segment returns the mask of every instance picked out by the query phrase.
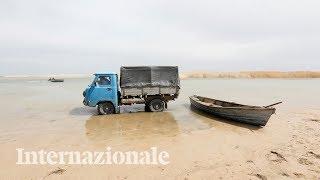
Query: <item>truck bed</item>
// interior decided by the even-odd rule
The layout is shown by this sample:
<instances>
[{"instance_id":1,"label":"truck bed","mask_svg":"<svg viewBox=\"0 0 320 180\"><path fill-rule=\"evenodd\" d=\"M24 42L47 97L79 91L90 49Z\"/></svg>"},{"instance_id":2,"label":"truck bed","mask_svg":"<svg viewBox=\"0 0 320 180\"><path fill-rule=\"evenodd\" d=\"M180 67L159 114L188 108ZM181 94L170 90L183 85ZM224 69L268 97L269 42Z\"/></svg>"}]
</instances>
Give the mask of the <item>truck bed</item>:
<instances>
[{"instance_id":1,"label":"truck bed","mask_svg":"<svg viewBox=\"0 0 320 180\"><path fill-rule=\"evenodd\" d=\"M174 87L164 87L158 86L160 87L125 87L121 88L121 95L124 96L131 96L136 97L134 96L156 95L174 95L179 93L179 88L178 86Z\"/></svg>"},{"instance_id":2,"label":"truck bed","mask_svg":"<svg viewBox=\"0 0 320 180\"><path fill-rule=\"evenodd\" d=\"M180 81L179 77L178 68L177 66L136 66L132 67L121 67L120 72L120 87L123 88L129 88L127 87L140 89L143 88L148 88L157 87L159 93L159 88L162 87L168 87L170 88L180 86Z\"/></svg>"}]
</instances>

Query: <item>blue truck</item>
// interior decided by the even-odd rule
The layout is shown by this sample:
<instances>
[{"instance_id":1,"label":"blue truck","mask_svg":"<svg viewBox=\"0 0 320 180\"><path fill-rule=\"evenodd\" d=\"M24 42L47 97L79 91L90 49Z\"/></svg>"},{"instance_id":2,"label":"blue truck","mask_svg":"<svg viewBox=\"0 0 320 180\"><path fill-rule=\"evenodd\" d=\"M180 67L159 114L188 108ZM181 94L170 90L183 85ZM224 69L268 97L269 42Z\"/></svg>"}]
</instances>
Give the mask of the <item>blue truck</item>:
<instances>
[{"instance_id":1,"label":"blue truck","mask_svg":"<svg viewBox=\"0 0 320 180\"><path fill-rule=\"evenodd\" d=\"M174 100L179 97L180 85L179 72L177 66L124 66L120 68L120 79L116 73L98 73L94 74L94 81L87 87L83 93L84 99L83 101L84 105L91 107L97 107L98 112L100 115L120 113L120 105L145 104L145 111L150 112L160 112L166 110L168 101Z\"/></svg>"}]
</instances>

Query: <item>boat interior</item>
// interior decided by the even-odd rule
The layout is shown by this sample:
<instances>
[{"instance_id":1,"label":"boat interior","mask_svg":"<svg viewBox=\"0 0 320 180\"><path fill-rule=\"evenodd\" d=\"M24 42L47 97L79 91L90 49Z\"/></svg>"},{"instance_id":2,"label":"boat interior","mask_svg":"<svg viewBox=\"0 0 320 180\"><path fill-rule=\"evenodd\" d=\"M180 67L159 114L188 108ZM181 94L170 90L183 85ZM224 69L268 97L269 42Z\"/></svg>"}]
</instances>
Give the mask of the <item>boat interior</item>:
<instances>
[{"instance_id":1,"label":"boat interior","mask_svg":"<svg viewBox=\"0 0 320 180\"><path fill-rule=\"evenodd\" d=\"M251 106L239 104L231 102L229 102L218 100L208 98L199 96L193 96L194 99L200 101L200 103L201 103L207 106L216 107L251 107L256 108L260 106Z\"/></svg>"}]
</instances>

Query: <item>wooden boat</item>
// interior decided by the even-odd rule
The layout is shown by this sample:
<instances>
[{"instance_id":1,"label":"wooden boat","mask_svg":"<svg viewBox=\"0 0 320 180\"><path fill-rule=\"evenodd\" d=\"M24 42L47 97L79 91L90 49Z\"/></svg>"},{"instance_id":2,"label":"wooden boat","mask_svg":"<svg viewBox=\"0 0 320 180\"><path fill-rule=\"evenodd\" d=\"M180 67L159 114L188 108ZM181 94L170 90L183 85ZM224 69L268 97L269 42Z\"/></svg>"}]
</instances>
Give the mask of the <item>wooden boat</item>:
<instances>
[{"instance_id":1,"label":"wooden boat","mask_svg":"<svg viewBox=\"0 0 320 180\"><path fill-rule=\"evenodd\" d=\"M47 81L54 82L64 82L64 79L59 79L51 78Z\"/></svg>"},{"instance_id":2,"label":"wooden boat","mask_svg":"<svg viewBox=\"0 0 320 180\"><path fill-rule=\"evenodd\" d=\"M265 126L273 113L274 115L276 109L272 107L283 102L279 102L268 106L253 106L245 105L229 102L213 99L208 98L194 95L190 97L191 107L223 118L234 120L240 122L246 123L259 126Z\"/></svg>"}]
</instances>

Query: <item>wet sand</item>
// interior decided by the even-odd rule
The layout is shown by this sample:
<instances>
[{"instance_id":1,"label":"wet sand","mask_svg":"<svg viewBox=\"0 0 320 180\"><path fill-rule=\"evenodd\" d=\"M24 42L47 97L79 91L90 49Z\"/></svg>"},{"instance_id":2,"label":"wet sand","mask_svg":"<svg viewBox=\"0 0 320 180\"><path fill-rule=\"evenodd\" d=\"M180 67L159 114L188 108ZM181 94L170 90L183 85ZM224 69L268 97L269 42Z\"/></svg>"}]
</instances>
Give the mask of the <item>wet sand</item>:
<instances>
[{"instance_id":1,"label":"wet sand","mask_svg":"<svg viewBox=\"0 0 320 180\"><path fill-rule=\"evenodd\" d=\"M74 79L61 84L53 84L43 81L2 81L0 92L2 100L0 106L2 110L0 124L0 152L2 156L0 164L0 177L5 178L30 179L76 179L104 179L108 178L115 179L231 179L316 179L320 177L320 104L317 92L320 92L319 80L194 80L182 81L182 92L178 100L169 104L169 108L166 112L158 113L150 113L142 112L144 106L122 107L123 114L105 116L97 116L94 108L83 107L81 93L83 89L90 81L89 79ZM70 165L16 165L17 157L16 148L23 148L27 150L82 151L104 151L107 146L120 151L143 151L155 146L170 153L170 164L165 166L157 165L144 166L134 165L94 165L90 166ZM198 94L249 104L266 105L278 100L283 100L285 104L278 106L277 114L272 116L266 127L262 128L220 119L190 108L187 95Z\"/></svg>"}]
</instances>

